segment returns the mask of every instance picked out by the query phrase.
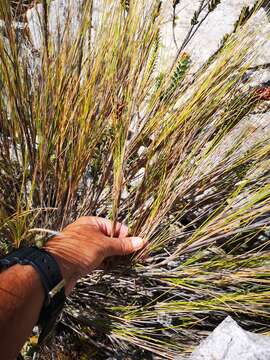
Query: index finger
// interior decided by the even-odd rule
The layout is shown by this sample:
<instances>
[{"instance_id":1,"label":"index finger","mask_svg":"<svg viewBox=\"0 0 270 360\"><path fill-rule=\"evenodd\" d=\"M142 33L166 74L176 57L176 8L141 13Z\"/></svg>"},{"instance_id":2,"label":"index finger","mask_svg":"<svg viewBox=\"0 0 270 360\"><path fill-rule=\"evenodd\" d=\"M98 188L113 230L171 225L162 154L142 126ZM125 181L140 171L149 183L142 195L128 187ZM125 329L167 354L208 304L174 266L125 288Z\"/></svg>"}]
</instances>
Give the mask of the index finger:
<instances>
[{"instance_id":1,"label":"index finger","mask_svg":"<svg viewBox=\"0 0 270 360\"><path fill-rule=\"evenodd\" d=\"M121 223L117 222L115 228L114 234L112 234L113 228L113 222L110 220L102 218L97 218L97 222L98 220L100 230L107 236L119 237L120 238L127 237L128 235L128 227L125 225Z\"/></svg>"},{"instance_id":2,"label":"index finger","mask_svg":"<svg viewBox=\"0 0 270 360\"><path fill-rule=\"evenodd\" d=\"M105 218L92 216L83 216L76 220L74 224L81 225L90 225L95 227L106 236L110 237L113 235L113 237L119 237L123 238L128 236L128 227L125 225L121 223L117 222L116 225L114 233L115 234L112 234L113 228L113 222L110 220ZM71 226L72 226L72 224L67 227L67 228Z\"/></svg>"}]
</instances>

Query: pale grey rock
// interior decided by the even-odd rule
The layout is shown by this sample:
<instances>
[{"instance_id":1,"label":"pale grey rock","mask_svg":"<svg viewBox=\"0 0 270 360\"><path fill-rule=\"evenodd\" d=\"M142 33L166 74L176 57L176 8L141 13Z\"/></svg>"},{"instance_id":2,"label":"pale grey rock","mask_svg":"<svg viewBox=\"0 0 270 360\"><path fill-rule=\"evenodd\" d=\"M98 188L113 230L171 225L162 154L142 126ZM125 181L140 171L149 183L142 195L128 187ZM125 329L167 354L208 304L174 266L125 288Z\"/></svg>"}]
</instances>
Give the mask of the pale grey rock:
<instances>
[{"instance_id":1,"label":"pale grey rock","mask_svg":"<svg viewBox=\"0 0 270 360\"><path fill-rule=\"evenodd\" d=\"M231 317L227 317L199 346L192 354L188 360L264 360L270 360L270 337L251 333L243 330Z\"/></svg>"},{"instance_id":2,"label":"pale grey rock","mask_svg":"<svg viewBox=\"0 0 270 360\"><path fill-rule=\"evenodd\" d=\"M194 66L194 70L201 66L219 47L222 39L224 35L232 32L234 25L240 14L241 10L244 6L253 6L256 0L222 0L215 10L208 16L201 26L199 30L194 36L191 41L185 49L191 56ZM172 4L173 0L166 0L163 7L164 20L162 30L162 41L163 45L162 58L162 63L161 67L164 68L174 59L177 53L177 49L173 39L173 26L172 21L173 17ZM176 18L175 35L176 41L179 48L189 30L194 11L198 9L201 0L196 0L191 2L188 0L181 0L176 9L177 20ZM269 62L270 50L270 45L269 32L270 26L266 11L261 8L258 13L251 23L252 29L258 33L258 39L265 39L264 44L256 55L254 61L255 64L261 64Z\"/></svg>"},{"instance_id":3,"label":"pale grey rock","mask_svg":"<svg viewBox=\"0 0 270 360\"><path fill-rule=\"evenodd\" d=\"M37 50L40 50L42 46L43 42L42 30L41 23L42 10L42 6L41 4L37 4L36 6L27 11L27 19L29 31L33 47Z\"/></svg>"},{"instance_id":4,"label":"pale grey rock","mask_svg":"<svg viewBox=\"0 0 270 360\"><path fill-rule=\"evenodd\" d=\"M80 19L82 13L81 8L83 0L79 0L75 1L71 0L52 0L49 7L48 22L49 31L55 41L56 46L60 43L67 30L71 41L73 40L79 29ZM38 50L42 49L43 43L43 32L42 30L43 26L42 22L43 14L43 8L42 4L38 4L35 6L28 10L26 15L30 34L33 46Z\"/></svg>"},{"instance_id":5,"label":"pale grey rock","mask_svg":"<svg viewBox=\"0 0 270 360\"><path fill-rule=\"evenodd\" d=\"M260 84L269 84L270 86L270 68L265 68L267 69L260 68L262 69L253 70L249 71L247 75L248 77L248 83L250 87L254 87L259 85ZM270 57L269 60L270 62Z\"/></svg>"},{"instance_id":6,"label":"pale grey rock","mask_svg":"<svg viewBox=\"0 0 270 360\"><path fill-rule=\"evenodd\" d=\"M261 66L265 64L270 63L270 23L265 11L261 9L248 21L249 29L252 33L257 34L255 41L260 42L261 46L257 48L256 53L253 60L253 66Z\"/></svg>"}]
</instances>

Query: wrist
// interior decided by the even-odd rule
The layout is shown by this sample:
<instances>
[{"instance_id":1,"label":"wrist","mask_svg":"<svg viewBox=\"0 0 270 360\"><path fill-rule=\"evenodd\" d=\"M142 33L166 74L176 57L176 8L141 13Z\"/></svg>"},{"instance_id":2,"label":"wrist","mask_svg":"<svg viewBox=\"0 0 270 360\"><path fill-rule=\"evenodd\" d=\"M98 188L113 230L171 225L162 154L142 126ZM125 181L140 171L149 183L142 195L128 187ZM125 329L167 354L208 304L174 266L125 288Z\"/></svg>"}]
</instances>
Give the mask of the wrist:
<instances>
[{"instance_id":1,"label":"wrist","mask_svg":"<svg viewBox=\"0 0 270 360\"><path fill-rule=\"evenodd\" d=\"M65 293L67 297L71 292L75 286L77 281L79 278L78 274L76 272L75 268L62 256L61 256L54 251L50 246L45 246L44 249L47 252L54 258L58 265L60 269L62 277L65 282Z\"/></svg>"}]
</instances>

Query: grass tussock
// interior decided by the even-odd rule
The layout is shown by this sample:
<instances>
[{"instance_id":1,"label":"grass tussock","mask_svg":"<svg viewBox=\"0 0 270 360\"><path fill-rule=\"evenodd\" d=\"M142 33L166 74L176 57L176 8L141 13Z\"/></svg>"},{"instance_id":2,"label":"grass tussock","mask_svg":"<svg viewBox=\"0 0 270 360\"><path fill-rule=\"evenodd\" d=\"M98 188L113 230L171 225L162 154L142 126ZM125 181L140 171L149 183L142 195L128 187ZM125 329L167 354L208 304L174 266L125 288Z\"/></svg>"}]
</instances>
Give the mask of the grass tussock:
<instances>
[{"instance_id":1,"label":"grass tussock","mask_svg":"<svg viewBox=\"0 0 270 360\"><path fill-rule=\"evenodd\" d=\"M79 216L96 215L127 223L131 234L143 236L149 240L147 247L132 258L132 267L120 265L103 273L97 273L81 281L67 304L62 322L65 330L95 345L103 355L114 353L134 353L135 359L144 358L149 351L170 359L192 349L204 335L228 314L233 315L247 329L269 332L270 273L269 222L270 203L269 160L270 146L268 130L259 136L257 126L246 119L250 112L264 100L259 89L248 90L242 83L259 43L245 24L252 17L250 13L238 23L233 34L227 36L219 50L196 74L191 74L190 55L181 51L166 71L160 73L162 7L160 1L102 1L101 12L93 15L93 4L91 0L82 2L76 32L72 31L72 16L67 16L65 25L58 29L58 36L53 36L48 19L50 4L43 0L39 15L42 37L42 47L34 50L28 28L19 32L12 24L14 14L7 0L0 3L0 17L4 22L4 35L0 37L0 220L1 247L3 253L12 247L41 241L42 229L58 230ZM214 10L218 2L210 3Z\"/></svg>"}]
</instances>

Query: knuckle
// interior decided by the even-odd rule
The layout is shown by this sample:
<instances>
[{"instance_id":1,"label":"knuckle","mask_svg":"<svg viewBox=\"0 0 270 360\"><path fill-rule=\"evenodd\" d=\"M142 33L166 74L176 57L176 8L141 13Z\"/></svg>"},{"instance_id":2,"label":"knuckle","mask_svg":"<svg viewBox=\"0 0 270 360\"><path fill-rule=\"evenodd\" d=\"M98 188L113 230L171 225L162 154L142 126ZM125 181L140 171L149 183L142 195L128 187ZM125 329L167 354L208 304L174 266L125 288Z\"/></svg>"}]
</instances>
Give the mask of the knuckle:
<instances>
[{"instance_id":1,"label":"knuckle","mask_svg":"<svg viewBox=\"0 0 270 360\"><path fill-rule=\"evenodd\" d=\"M127 246L125 241L123 240L125 239L121 239L119 240L120 244L120 250L122 254L125 254L127 249Z\"/></svg>"},{"instance_id":2,"label":"knuckle","mask_svg":"<svg viewBox=\"0 0 270 360\"><path fill-rule=\"evenodd\" d=\"M89 221L90 219L90 217L88 216L82 216L78 218L74 223L74 224L85 223Z\"/></svg>"},{"instance_id":3,"label":"knuckle","mask_svg":"<svg viewBox=\"0 0 270 360\"><path fill-rule=\"evenodd\" d=\"M121 254L125 254L129 253L129 240L125 238L122 238L120 241L120 246Z\"/></svg>"}]
</instances>

